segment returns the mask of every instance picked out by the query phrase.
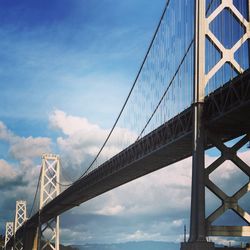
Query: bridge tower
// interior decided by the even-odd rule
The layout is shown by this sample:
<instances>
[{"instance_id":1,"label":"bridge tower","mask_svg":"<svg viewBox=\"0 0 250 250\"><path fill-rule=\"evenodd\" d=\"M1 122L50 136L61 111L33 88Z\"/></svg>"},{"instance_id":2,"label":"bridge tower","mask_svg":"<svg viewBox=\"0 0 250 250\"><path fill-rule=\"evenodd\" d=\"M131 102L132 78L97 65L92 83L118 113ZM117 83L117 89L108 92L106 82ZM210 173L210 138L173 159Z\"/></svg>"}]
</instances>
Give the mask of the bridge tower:
<instances>
[{"instance_id":1,"label":"bridge tower","mask_svg":"<svg viewBox=\"0 0 250 250\"><path fill-rule=\"evenodd\" d=\"M58 155L48 154L44 154L42 157L42 171L41 175L40 194L40 211L48 203L60 194L60 160ZM39 224L39 236L38 249L41 250L46 249L59 250L59 215L43 224Z\"/></svg>"},{"instance_id":2,"label":"bridge tower","mask_svg":"<svg viewBox=\"0 0 250 250\"><path fill-rule=\"evenodd\" d=\"M5 250L7 249L6 247L7 243L13 235L14 231L14 223L12 222L8 222L6 223L5 238Z\"/></svg>"},{"instance_id":3,"label":"bridge tower","mask_svg":"<svg viewBox=\"0 0 250 250\"><path fill-rule=\"evenodd\" d=\"M250 38L250 23L236 8L233 0L222 0L220 4L206 17L206 0L195 0L195 42L194 57L195 61L194 74L194 87L193 91L194 95L193 106L193 139L192 186L191 203L190 232L189 241L182 243L181 250L207 250L214 249L214 244L206 241L206 236L250 236L250 226L240 227L242 226L213 226L212 223L227 210L231 209L250 225L250 215L239 206L238 201L249 189L250 185L249 182L233 195L229 197L217 186L209 179L209 175L216 169L226 160L230 160L248 176L250 177L250 167L237 157L237 151L249 141L249 136L248 134L232 147L227 147L223 142L223 134L210 131L204 126L203 105L204 107L205 88L210 79L227 63L239 74L244 71L241 66L235 59L235 53L246 40ZM225 9L230 11L230 13L245 30L244 34L240 38L230 49L226 48L212 32L210 29L210 25L215 19ZM209 72L205 73L206 59L206 48L205 43L207 38L210 41L221 55L221 59L214 65ZM205 186L211 191L222 201L222 205L206 218L205 213ZM206 139L221 151L221 157L205 169L204 159L205 155L204 145ZM248 0L248 13L250 9L250 1Z\"/></svg>"},{"instance_id":4,"label":"bridge tower","mask_svg":"<svg viewBox=\"0 0 250 250\"><path fill-rule=\"evenodd\" d=\"M18 200L20 201L16 201L16 209L15 218L14 233L22 226L27 219L26 201L22 200ZM23 250L23 238L21 237L17 237L15 233L14 236L14 250Z\"/></svg>"}]
</instances>

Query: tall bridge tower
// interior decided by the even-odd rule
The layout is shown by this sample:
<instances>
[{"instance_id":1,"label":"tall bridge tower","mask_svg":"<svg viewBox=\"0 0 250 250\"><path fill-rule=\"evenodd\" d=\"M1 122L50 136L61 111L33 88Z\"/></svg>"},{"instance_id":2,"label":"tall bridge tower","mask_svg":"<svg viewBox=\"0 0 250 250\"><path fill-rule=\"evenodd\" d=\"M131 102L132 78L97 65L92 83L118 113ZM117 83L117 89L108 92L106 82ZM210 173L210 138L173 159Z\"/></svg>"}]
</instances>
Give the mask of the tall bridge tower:
<instances>
[{"instance_id":1,"label":"tall bridge tower","mask_svg":"<svg viewBox=\"0 0 250 250\"><path fill-rule=\"evenodd\" d=\"M194 57L195 61L194 76L194 87L193 92L194 96L193 105L193 148L191 208L190 231L190 237L188 242L182 243L181 250L205 250L214 249L214 244L206 241L206 236L250 236L250 226L213 226L212 223L227 210L230 209L237 213L240 217L250 225L250 215L239 206L238 201L249 189L249 182L233 195L228 196L217 186L209 179L209 175L221 165L226 160L230 160L248 176L250 177L250 168L237 155L237 151L249 141L249 136L248 134L232 147L227 147L223 142L223 136L221 132L211 130L205 127L203 110L206 85L213 76L227 63L239 74L243 72L243 68L235 59L235 53L250 36L250 23L238 10L235 6L233 0L222 0L220 4L214 9L210 15L206 16L206 0L195 0L195 44ZM245 32L235 44L231 48L227 48L216 36L210 29L210 24L221 14L223 10L229 10L231 16L236 19L240 26L244 28ZM205 186L222 201L222 205L207 218L205 215ZM210 41L221 55L221 59L206 73L205 71L206 63L206 38ZM205 169L205 161L204 163L205 151L204 146L205 140L209 140L213 146L217 147L221 152L221 157ZM248 1L248 13L250 9L250 1Z\"/></svg>"}]
</instances>

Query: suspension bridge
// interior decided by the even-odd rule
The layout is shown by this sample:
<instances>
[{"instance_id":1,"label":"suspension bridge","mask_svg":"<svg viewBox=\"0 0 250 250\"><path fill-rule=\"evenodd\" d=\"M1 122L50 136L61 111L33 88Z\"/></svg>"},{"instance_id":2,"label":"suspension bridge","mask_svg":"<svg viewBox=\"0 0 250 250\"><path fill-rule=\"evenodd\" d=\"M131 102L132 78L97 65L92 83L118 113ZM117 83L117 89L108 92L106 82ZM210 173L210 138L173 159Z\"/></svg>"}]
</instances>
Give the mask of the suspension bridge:
<instances>
[{"instance_id":1,"label":"suspension bridge","mask_svg":"<svg viewBox=\"0 0 250 250\"><path fill-rule=\"evenodd\" d=\"M6 222L5 249L59 249L59 215L101 194L142 176L191 156L193 161L192 168L192 185L189 241L181 244L181 250L198 250L215 249L214 243L206 241L207 236L222 236L239 237L250 236L250 216L237 202L250 190L249 182L230 197L208 177L227 160L231 161L250 178L250 167L237 155L237 151L249 142L250 114L250 71L249 66L250 50L250 0L168 0L142 64L124 104L110 132L96 156L79 178L71 184L60 180L61 163L58 155L46 154L42 155L42 165L34 201L39 196L39 208L35 210L33 205L28 219L25 201L17 201L16 208L15 222ZM246 222L247 226L216 226L212 223L230 208ZM205 188L207 188L221 200L221 205L206 218L205 213ZM216 147L221 153L220 157L206 168L204 162L205 150ZM229 147L224 142L241 137L233 146Z\"/></svg>"}]
</instances>

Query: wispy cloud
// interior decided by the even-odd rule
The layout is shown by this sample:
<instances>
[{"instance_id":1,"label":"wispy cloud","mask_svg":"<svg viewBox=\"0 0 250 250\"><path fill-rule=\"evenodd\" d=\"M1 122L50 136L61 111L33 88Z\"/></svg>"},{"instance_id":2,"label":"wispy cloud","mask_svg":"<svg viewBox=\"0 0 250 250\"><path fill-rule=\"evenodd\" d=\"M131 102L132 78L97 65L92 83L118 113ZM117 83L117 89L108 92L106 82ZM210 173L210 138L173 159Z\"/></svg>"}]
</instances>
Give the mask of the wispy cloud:
<instances>
[{"instance_id":1,"label":"wispy cloud","mask_svg":"<svg viewBox=\"0 0 250 250\"><path fill-rule=\"evenodd\" d=\"M102 129L99 125L92 123L84 117L80 117L68 115L63 111L59 110L55 110L50 116L50 124L52 128L58 130L63 135L58 137L56 141L59 148L63 156L63 159L65 166L71 169L75 167L78 168L80 167L80 171L84 170L83 166L87 167L90 158L94 159L95 156L98 152L101 146L105 140L109 132L109 129ZM116 154L122 150L122 143L121 138L123 138L125 133L127 136L127 140L130 140L130 144L135 141L136 135L124 128L117 128L112 138L103 151L100 156L99 162L108 159Z\"/></svg>"}]
</instances>

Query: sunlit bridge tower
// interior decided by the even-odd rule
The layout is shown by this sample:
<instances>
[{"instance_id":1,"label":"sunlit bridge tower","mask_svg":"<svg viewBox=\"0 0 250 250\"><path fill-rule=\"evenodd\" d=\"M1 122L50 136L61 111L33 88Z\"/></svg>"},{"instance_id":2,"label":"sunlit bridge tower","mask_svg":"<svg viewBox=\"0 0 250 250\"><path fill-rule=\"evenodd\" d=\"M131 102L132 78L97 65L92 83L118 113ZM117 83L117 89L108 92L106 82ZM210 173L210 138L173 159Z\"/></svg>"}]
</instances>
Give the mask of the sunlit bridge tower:
<instances>
[{"instance_id":1,"label":"sunlit bridge tower","mask_svg":"<svg viewBox=\"0 0 250 250\"><path fill-rule=\"evenodd\" d=\"M209 179L209 175L219 167L225 160L230 160L249 177L250 175L250 167L237 156L237 151L249 141L249 134L244 137L232 147L226 146L223 141L223 133L217 128L213 128L205 127L204 120L204 108L205 88L211 78L227 63L233 70L239 74L243 72L243 66L235 58L235 52L250 38L250 24L249 19L250 1L246 1L248 5L247 12L247 20L243 15L236 7L233 0L222 0L210 13L206 12L206 0L195 0L195 44L194 57L195 61L194 76L194 82L193 119L193 155L192 180L190 234L189 241L181 245L181 250L206 250L214 249L214 244L206 240L206 236L250 236L250 215L239 206L238 202L241 197L249 191L249 182L230 197ZM226 46L211 30L211 23L222 14L226 12L243 28L243 33L235 43L230 47ZM247 226L214 226L212 223L229 209L230 209L240 216L247 224ZM213 212L206 218L205 213L205 186L222 201L222 205ZM220 150L222 156L205 169L205 148L204 150L205 141L209 141L210 144ZM220 56L219 60L206 72L207 54L206 42L211 43ZM227 101L229 101L235 98L235 90L229 91ZM224 27L218 27L222 30ZM244 56L249 57L249 55Z\"/></svg>"},{"instance_id":2,"label":"sunlit bridge tower","mask_svg":"<svg viewBox=\"0 0 250 250\"><path fill-rule=\"evenodd\" d=\"M14 249L17 250L23 250L23 238L16 235L17 230L22 226L27 219L26 201L22 200L18 200L20 201L16 201L16 207L15 218L14 233L15 231L14 238Z\"/></svg>"},{"instance_id":3,"label":"sunlit bridge tower","mask_svg":"<svg viewBox=\"0 0 250 250\"><path fill-rule=\"evenodd\" d=\"M41 174L40 195L40 210L42 210L44 206L60 194L60 160L58 155L48 154L44 154L42 157L42 170ZM51 219L44 224L40 224L39 229L39 236L38 249L41 250L46 249L59 250L59 216Z\"/></svg>"},{"instance_id":4,"label":"sunlit bridge tower","mask_svg":"<svg viewBox=\"0 0 250 250\"><path fill-rule=\"evenodd\" d=\"M8 222L6 223L5 236L5 247L4 249L6 250L7 249L6 247L7 243L12 236L13 236L14 228L14 223L12 222Z\"/></svg>"}]
</instances>

